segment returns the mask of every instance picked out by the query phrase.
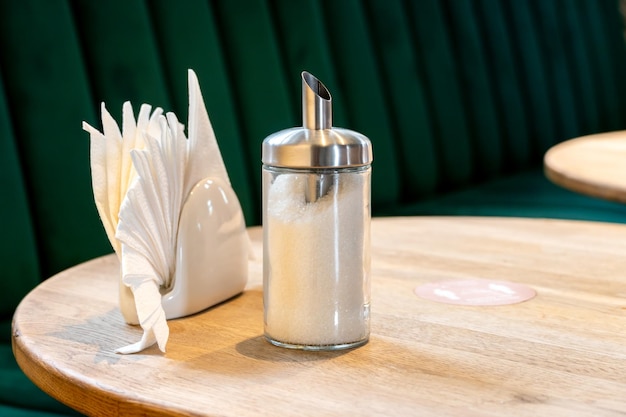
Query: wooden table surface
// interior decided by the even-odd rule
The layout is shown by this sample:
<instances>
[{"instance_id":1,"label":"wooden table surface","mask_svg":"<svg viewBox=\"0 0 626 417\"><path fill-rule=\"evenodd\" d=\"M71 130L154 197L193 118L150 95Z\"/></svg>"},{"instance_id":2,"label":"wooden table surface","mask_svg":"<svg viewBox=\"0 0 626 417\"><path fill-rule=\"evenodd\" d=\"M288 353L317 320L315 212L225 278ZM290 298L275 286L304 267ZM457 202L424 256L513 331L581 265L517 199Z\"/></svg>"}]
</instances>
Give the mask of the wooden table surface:
<instances>
[{"instance_id":1,"label":"wooden table surface","mask_svg":"<svg viewBox=\"0 0 626 417\"><path fill-rule=\"evenodd\" d=\"M562 142L549 149L544 158L544 169L547 177L555 183L567 189L591 196L619 202L626 203L626 131L616 131L586 136Z\"/></svg>"},{"instance_id":2,"label":"wooden table surface","mask_svg":"<svg viewBox=\"0 0 626 417\"><path fill-rule=\"evenodd\" d=\"M512 218L410 217L374 219L372 226L372 334L369 344L353 350L333 352L303 352L274 347L263 339L261 229L250 229L257 260L251 261L249 286L241 296L194 316L169 322L171 334L165 355L154 347L140 354L124 356L113 353L114 349L140 339L141 329L125 325L117 306L118 261L112 256L102 257L62 272L41 284L23 300L15 314L13 326L13 348L19 365L40 388L83 413L102 416L177 415L210 416L348 415L491 416L623 416L626 412L626 226L617 224ZM474 307L443 304L418 298L413 291L419 285L437 280L483 278L523 283L537 290L537 297L519 304L485 307Z\"/></svg>"}]
</instances>

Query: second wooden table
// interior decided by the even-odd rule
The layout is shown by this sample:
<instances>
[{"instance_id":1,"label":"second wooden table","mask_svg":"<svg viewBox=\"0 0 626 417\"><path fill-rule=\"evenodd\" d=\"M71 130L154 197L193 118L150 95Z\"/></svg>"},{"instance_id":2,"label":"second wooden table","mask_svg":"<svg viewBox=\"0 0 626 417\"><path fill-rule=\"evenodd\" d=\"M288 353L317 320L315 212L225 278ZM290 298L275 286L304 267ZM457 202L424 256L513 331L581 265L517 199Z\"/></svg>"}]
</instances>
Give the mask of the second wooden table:
<instances>
[{"instance_id":1,"label":"second wooden table","mask_svg":"<svg viewBox=\"0 0 626 417\"><path fill-rule=\"evenodd\" d=\"M544 165L546 176L557 185L583 194L608 200L626 203L626 131L618 131L580 137L560 143L551 148L544 157Z\"/></svg>"}]
</instances>

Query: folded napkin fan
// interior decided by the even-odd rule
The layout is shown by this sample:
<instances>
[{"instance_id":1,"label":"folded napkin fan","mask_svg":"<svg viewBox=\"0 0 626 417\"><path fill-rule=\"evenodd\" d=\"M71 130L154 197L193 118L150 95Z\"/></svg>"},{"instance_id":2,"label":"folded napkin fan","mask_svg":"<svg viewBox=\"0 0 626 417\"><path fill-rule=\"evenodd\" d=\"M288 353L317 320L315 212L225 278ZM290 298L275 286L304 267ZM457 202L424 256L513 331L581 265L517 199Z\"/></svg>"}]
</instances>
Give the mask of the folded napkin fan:
<instances>
[{"instance_id":1,"label":"folded napkin fan","mask_svg":"<svg viewBox=\"0 0 626 417\"><path fill-rule=\"evenodd\" d=\"M247 279L247 262L249 245L242 210L231 186L203 100L195 73L189 69L189 103L188 138L185 137L184 128L172 112L165 116L159 107L150 114L151 106L142 104L136 121L130 103L124 103L122 132L102 104L103 133L83 122L83 129L90 133L90 154L94 199L108 237L121 263L120 310L128 324L140 324L144 332L140 341L115 351L119 353L136 353L156 343L163 353L170 333L166 320L195 313L227 299L242 291Z\"/></svg>"}]
</instances>

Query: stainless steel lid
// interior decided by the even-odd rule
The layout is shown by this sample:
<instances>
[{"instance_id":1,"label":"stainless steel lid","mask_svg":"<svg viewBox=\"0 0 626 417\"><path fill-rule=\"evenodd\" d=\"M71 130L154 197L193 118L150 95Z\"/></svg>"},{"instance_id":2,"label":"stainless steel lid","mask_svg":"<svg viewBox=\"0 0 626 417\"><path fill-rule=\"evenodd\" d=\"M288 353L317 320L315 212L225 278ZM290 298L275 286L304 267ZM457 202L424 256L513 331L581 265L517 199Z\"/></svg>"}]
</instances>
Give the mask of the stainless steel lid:
<instances>
[{"instance_id":1,"label":"stainless steel lid","mask_svg":"<svg viewBox=\"0 0 626 417\"><path fill-rule=\"evenodd\" d=\"M370 164L373 160L371 143L367 137L357 132L346 129L332 127L332 99L328 89L316 78L305 70L302 74L302 100L303 126L279 131L267 137L262 143L262 162L267 165L290 168L340 168L361 166Z\"/></svg>"}]
</instances>

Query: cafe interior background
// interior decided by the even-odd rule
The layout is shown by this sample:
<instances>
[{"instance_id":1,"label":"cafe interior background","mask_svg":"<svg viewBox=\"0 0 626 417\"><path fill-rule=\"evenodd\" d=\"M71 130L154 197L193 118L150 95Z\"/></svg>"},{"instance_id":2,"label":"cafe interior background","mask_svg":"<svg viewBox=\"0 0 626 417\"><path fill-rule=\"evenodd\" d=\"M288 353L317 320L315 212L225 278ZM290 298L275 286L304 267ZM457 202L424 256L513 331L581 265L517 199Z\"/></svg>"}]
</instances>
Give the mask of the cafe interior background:
<instances>
[{"instance_id":1,"label":"cafe interior background","mask_svg":"<svg viewBox=\"0 0 626 417\"><path fill-rule=\"evenodd\" d=\"M20 300L42 280L74 265L112 251L94 205L89 164L89 136L81 127L83 120L99 128L101 102L119 122L123 103L130 100L136 111L143 102L174 112L187 120L187 69L193 69L198 75L204 98L229 175L249 226L261 224L261 141L272 132L300 124L300 72L312 71L333 92L334 124L364 133L373 143L372 216L445 215L543 217L625 223L626 212L621 204L584 196L553 184L543 175L543 155L553 145L575 137L626 128L626 54L624 39L623 3L616 0L308 0L168 1L0 0L0 217L4 221L0 243L0 415L47 416L73 413L31 384L16 365L11 350L11 317Z\"/></svg>"}]
</instances>

